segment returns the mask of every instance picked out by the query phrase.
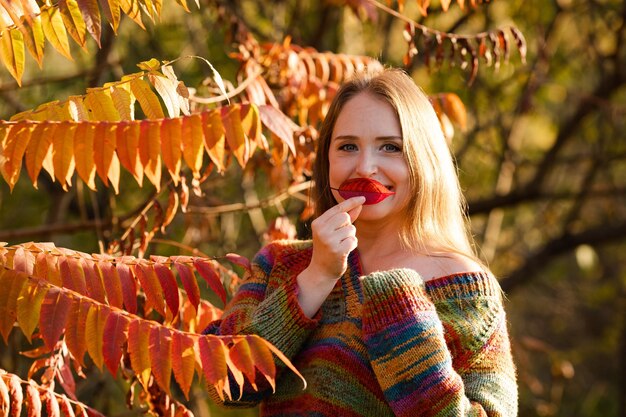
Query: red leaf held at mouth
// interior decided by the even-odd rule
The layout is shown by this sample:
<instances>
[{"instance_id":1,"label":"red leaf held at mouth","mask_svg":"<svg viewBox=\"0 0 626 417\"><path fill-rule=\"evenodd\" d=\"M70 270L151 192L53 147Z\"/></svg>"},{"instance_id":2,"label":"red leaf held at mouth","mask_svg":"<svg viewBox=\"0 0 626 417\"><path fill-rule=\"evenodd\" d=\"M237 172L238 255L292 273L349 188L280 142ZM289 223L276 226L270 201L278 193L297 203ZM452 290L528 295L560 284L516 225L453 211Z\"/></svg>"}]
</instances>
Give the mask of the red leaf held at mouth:
<instances>
[{"instance_id":1,"label":"red leaf held at mouth","mask_svg":"<svg viewBox=\"0 0 626 417\"><path fill-rule=\"evenodd\" d=\"M341 196L345 199L358 196L362 196L366 198L364 205L370 205L379 203L388 197L395 194L379 182L375 180L367 178L352 178L354 179L349 179L343 182L337 190Z\"/></svg>"}]
</instances>

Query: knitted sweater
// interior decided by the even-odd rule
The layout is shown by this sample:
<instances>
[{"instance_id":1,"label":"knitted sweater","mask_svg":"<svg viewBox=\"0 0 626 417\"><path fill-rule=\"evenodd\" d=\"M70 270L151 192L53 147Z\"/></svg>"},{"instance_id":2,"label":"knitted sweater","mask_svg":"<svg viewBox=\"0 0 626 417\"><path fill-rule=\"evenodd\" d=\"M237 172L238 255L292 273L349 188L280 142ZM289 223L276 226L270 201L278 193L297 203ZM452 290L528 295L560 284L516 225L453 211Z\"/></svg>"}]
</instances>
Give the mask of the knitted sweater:
<instances>
[{"instance_id":1,"label":"knitted sweater","mask_svg":"<svg viewBox=\"0 0 626 417\"><path fill-rule=\"evenodd\" d=\"M491 275L483 272L452 275L434 279L424 283L417 273L409 268L373 273L363 277L357 249L349 255L348 268L313 319L306 318L298 304L296 276L309 265L312 252L311 242L281 241L268 245L259 252L253 261L252 274L243 283L220 320L211 324L205 332L213 334L256 334L268 340L285 354L306 379L308 386L304 391L302 381L291 371L284 368L278 377L275 394L267 385L256 393L247 382L241 400L223 403L214 391L212 399L228 406L252 406L261 402L261 416L355 416L517 416L517 386L499 285Z\"/></svg>"}]
</instances>

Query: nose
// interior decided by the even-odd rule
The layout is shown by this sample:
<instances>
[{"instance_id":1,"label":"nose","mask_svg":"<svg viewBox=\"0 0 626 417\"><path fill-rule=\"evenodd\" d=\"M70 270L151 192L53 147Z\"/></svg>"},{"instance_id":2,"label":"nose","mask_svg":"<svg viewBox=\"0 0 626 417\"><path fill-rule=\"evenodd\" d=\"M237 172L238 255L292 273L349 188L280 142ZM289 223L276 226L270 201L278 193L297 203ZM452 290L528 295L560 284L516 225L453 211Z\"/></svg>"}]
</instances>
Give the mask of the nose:
<instances>
[{"instance_id":1,"label":"nose","mask_svg":"<svg viewBox=\"0 0 626 417\"><path fill-rule=\"evenodd\" d=\"M367 178L373 176L377 171L377 163L375 155L368 151L365 151L360 153L357 163L356 170L356 174L361 177Z\"/></svg>"}]
</instances>

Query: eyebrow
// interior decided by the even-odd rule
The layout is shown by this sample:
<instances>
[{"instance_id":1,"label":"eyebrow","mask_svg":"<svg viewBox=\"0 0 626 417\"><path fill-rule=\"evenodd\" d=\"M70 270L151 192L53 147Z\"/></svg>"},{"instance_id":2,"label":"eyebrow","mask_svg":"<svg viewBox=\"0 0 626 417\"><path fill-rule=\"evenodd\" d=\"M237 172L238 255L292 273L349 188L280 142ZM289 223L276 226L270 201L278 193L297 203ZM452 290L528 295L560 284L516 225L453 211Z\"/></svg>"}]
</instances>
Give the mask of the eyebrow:
<instances>
[{"instance_id":1,"label":"eyebrow","mask_svg":"<svg viewBox=\"0 0 626 417\"><path fill-rule=\"evenodd\" d=\"M380 136L375 138L376 141L395 140L403 140L402 136L397 136L394 135L390 136ZM350 135L340 135L330 139L333 140L355 140L360 138L358 136Z\"/></svg>"}]
</instances>

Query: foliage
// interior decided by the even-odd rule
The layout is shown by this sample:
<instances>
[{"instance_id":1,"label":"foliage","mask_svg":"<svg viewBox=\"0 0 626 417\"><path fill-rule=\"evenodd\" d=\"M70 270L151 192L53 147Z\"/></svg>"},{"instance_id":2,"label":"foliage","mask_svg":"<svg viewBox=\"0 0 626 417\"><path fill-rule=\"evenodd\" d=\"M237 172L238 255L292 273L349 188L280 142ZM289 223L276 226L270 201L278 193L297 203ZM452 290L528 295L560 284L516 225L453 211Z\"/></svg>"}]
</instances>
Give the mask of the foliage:
<instances>
[{"instance_id":1,"label":"foliage","mask_svg":"<svg viewBox=\"0 0 626 417\"><path fill-rule=\"evenodd\" d=\"M196 390L195 373L227 396L238 391L223 377L228 369L236 379L274 378L271 346L256 338L222 339L198 335L208 321L219 316L221 307L236 285L236 273L221 264L225 259L245 274L246 259L229 251L250 256L263 241L306 233L306 222L312 210L308 192L318 124L339 84L355 70L380 62L405 66L429 93L462 173L477 241L510 298L508 309L520 380L522 415L616 415L626 407L620 396L619 366L596 366L600 363L623 363L626 329L623 316L625 271L619 266L626 229L623 141L618 140L624 128L624 5L619 2L559 1L550 5L512 0L491 2L376 2L372 0L292 1L261 2L248 0L169 4L158 1L58 1L2 1L0 55L9 73L23 88L5 79L0 88L4 118L0 125L0 170L7 185L0 184L0 241L32 237L56 242L4 246L0 283L11 290L0 295L2 335L9 347L0 357L0 405L27 401L31 410L117 414L123 401L107 401L94 393L118 383L117 394L138 412L208 415L205 392ZM75 321L81 320L91 332L114 337L87 338ZM61 319L56 326L45 320L53 310ZM516 50L525 65L507 63ZM97 368L106 369L114 376L105 383ZM100 252L93 255L63 247ZM196 272L208 285L197 285ZM55 50L44 50L45 38Z\"/></svg>"}]
</instances>

